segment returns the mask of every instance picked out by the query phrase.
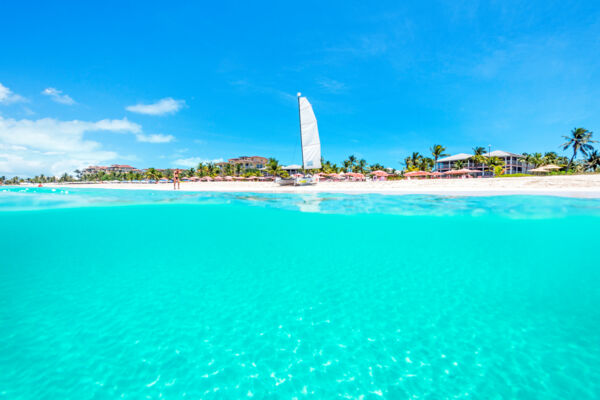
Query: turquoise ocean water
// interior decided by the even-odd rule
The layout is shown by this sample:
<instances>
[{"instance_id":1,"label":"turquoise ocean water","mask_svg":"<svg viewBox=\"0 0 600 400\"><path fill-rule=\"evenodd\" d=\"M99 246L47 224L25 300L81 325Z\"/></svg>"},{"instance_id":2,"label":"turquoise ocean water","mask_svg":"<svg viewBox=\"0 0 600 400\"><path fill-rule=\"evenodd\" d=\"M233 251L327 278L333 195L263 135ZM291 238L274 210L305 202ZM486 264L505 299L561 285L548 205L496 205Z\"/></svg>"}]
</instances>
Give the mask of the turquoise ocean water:
<instances>
[{"instance_id":1,"label":"turquoise ocean water","mask_svg":"<svg viewBox=\"0 0 600 400\"><path fill-rule=\"evenodd\" d=\"M191 193L0 188L0 399L304 399L600 399L600 267L598 247L600 200L534 196L470 197L354 195L303 195Z\"/></svg>"}]
</instances>

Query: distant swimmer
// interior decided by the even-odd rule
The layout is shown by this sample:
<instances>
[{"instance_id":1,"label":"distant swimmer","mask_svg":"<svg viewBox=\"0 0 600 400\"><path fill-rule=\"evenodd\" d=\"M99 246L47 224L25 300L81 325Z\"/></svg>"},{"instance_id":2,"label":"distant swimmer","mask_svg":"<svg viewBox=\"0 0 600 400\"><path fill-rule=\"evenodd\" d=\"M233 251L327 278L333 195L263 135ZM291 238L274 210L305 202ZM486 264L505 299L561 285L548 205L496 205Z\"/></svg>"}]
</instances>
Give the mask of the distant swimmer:
<instances>
[{"instance_id":1,"label":"distant swimmer","mask_svg":"<svg viewBox=\"0 0 600 400\"><path fill-rule=\"evenodd\" d=\"M175 169L173 173L173 176L174 190L180 189L180 178L179 180L180 171L179 169Z\"/></svg>"}]
</instances>

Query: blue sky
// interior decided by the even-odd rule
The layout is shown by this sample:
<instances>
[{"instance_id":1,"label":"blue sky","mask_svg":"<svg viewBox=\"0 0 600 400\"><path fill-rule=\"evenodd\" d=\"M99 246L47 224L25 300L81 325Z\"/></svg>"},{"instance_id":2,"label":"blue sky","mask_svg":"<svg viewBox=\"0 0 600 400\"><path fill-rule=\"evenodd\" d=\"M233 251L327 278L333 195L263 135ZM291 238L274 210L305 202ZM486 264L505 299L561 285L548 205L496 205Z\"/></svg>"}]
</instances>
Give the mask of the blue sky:
<instances>
[{"instance_id":1,"label":"blue sky","mask_svg":"<svg viewBox=\"0 0 600 400\"><path fill-rule=\"evenodd\" d=\"M600 6L595 1L453 1L373 2L135 2L1 2L0 16L0 175L56 174L90 164L126 163L139 167L173 167L243 155L274 156L284 163L300 162L296 92L301 91L312 103L319 122L323 157L338 163L350 154L397 168L412 151L427 153L432 143L444 144L450 153L467 152L479 145L516 152L558 151L562 136L578 125L594 131L600 130Z\"/></svg>"}]
</instances>

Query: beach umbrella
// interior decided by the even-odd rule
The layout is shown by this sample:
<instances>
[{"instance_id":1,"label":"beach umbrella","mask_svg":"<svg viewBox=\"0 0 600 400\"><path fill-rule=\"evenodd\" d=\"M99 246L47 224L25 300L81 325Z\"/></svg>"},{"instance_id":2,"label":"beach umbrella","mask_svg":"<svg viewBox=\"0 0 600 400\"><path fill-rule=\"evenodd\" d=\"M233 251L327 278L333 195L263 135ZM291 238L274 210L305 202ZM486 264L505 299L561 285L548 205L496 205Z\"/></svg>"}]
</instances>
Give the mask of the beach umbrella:
<instances>
[{"instance_id":1,"label":"beach umbrella","mask_svg":"<svg viewBox=\"0 0 600 400\"><path fill-rule=\"evenodd\" d=\"M562 169L562 167L557 165L551 164L541 167L547 170L558 170Z\"/></svg>"},{"instance_id":2,"label":"beach umbrella","mask_svg":"<svg viewBox=\"0 0 600 400\"><path fill-rule=\"evenodd\" d=\"M227 176L223 179L226 181L232 181L235 179L231 176Z\"/></svg>"},{"instance_id":3,"label":"beach umbrella","mask_svg":"<svg viewBox=\"0 0 600 400\"><path fill-rule=\"evenodd\" d=\"M460 169L458 170L452 170L444 172L445 175L463 175L473 173L477 173L481 171L470 170L468 169Z\"/></svg>"},{"instance_id":4,"label":"beach umbrella","mask_svg":"<svg viewBox=\"0 0 600 400\"><path fill-rule=\"evenodd\" d=\"M539 173L537 172L544 173L549 173L550 171L551 170L544 168L546 167L540 167L533 169L528 172L530 172Z\"/></svg>"},{"instance_id":5,"label":"beach umbrella","mask_svg":"<svg viewBox=\"0 0 600 400\"><path fill-rule=\"evenodd\" d=\"M377 171L373 171L369 174L376 176L381 177L387 177L389 174L387 172L380 170L375 170ZM422 172L420 171L414 171L417 172Z\"/></svg>"},{"instance_id":6,"label":"beach umbrella","mask_svg":"<svg viewBox=\"0 0 600 400\"><path fill-rule=\"evenodd\" d=\"M216 181L223 181L223 177L219 176L218 176L213 179Z\"/></svg>"},{"instance_id":7,"label":"beach umbrella","mask_svg":"<svg viewBox=\"0 0 600 400\"><path fill-rule=\"evenodd\" d=\"M412 171L404 174L405 177L415 177L430 176L431 174L430 172L424 171ZM383 171L376 171L372 173L374 174L377 172L382 172L386 173ZM382 176L384 175L380 175L378 176ZM384 176L387 176L387 172L386 175Z\"/></svg>"}]
</instances>

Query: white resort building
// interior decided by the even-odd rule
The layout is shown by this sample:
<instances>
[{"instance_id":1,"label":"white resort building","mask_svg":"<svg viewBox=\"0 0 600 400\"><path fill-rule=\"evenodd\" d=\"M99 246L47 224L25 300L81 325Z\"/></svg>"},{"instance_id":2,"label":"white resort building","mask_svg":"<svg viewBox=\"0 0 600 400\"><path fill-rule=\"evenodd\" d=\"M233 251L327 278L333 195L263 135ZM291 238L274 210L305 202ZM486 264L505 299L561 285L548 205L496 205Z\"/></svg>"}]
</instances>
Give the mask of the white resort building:
<instances>
[{"instance_id":1,"label":"white resort building","mask_svg":"<svg viewBox=\"0 0 600 400\"><path fill-rule=\"evenodd\" d=\"M454 169L457 161L463 161L463 167L471 170L480 171L480 176L489 176L493 175L487 166L476 162L472 159L473 154L460 153L458 154L443 158L437 160L435 170L441 173ZM504 163L505 174L525 173L535 167L520 160L523 155L499 150L488 153L483 154L484 157L499 157Z\"/></svg>"}]
</instances>

